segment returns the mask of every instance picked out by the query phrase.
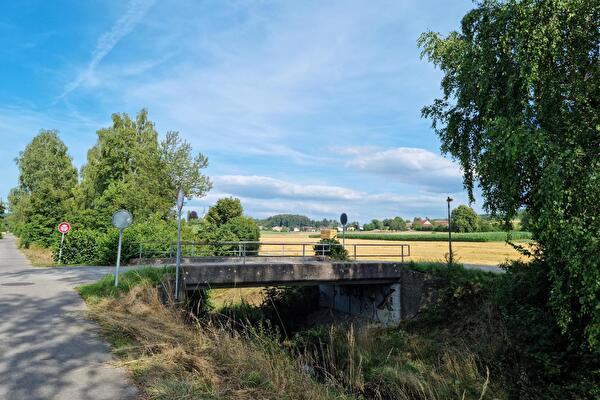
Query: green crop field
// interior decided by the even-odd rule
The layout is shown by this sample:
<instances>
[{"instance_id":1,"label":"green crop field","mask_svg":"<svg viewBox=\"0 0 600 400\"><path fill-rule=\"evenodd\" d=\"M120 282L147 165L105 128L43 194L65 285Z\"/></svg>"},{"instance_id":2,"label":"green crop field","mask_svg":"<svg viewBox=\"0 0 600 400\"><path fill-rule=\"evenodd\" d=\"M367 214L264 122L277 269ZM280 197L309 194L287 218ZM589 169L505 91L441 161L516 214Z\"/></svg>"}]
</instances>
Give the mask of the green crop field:
<instances>
[{"instance_id":1,"label":"green crop field","mask_svg":"<svg viewBox=\"0 0 600 400\"><path fill-rule=\"evenodd\" d=\"M346 238L351 239L376 240L405 241L448 241L448 232L431 232L409 233L384 233L380 232L368 233L363 233L346 233ZM452 240L459 242L502 242L506 240L507 236L507 232L484 232L458 233L452 232ZM526 241L531 239L531 232L513 231L510 234L510 240L515 241ZM312 235L309 237L319 237L319 235Z\"/></svg>"}]
</instances>

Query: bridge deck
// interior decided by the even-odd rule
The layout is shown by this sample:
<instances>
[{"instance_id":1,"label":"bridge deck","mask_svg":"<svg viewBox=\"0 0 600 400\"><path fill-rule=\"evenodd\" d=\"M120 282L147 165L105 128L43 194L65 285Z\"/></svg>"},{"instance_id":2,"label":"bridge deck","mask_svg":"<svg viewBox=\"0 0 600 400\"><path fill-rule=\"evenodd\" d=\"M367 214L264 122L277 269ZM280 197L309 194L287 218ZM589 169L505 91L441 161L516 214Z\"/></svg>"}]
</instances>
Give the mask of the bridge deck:
<instances>
[{"instance_id":1,"label":"bridge deck","mask_svg":"<svg viewBox=\"0 0 600 400\"><path fill-rule=\"evenodd\" d=\"M364 261L333 261L317 257L211 257L202 259L185 259L182 265L182 269L185 285L189 288L200 286L219 287L237 287L291 285L310 285L330 283L340 284L385 283L397 281L401 278L404 263L398 262Z\"/></svg>"}]
</instances>

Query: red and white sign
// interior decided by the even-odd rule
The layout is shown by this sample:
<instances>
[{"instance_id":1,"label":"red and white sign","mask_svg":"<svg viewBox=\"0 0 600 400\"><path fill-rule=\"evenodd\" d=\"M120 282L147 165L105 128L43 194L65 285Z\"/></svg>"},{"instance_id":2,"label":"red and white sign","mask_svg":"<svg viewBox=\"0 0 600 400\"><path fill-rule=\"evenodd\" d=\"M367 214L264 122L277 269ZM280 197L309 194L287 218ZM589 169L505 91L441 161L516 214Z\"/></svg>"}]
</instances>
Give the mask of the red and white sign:
<instances>
[{"instance_id":1,"label":"red and white sign","mask_svg":"<svg viewBox=\"0 0 600 400\"><path fill-rule=\"evenodd\" d=\"M58 225L58 231L63 234L64 234L68 233L71 229L71 225L67 222L63 222Z\"/></svg>"}]
</instances>

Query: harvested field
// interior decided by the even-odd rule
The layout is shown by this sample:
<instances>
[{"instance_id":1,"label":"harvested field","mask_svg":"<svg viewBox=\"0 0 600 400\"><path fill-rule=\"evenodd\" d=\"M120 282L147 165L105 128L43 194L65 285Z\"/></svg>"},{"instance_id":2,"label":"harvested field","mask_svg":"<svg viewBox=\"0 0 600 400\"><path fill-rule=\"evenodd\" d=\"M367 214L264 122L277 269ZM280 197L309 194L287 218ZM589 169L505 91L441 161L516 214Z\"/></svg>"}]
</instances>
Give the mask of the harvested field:
<instances>
[{"instance_id":1,"label":"harvested field","mask_svg":"<svg viewBox=\"0 0 600 400\"><path fill-rule=\"evenodd\" d=\"M393 242L385 240L346 239L346 246L351 256L353 256L354 245L357 245L357 259L401 260L400 254L401 250L398 244L410 244L411 256L406 260L419 261L443 261L448 250L448 242L434 241L403 241ZM470 264L497 265L508 260L526 259L513 248L504 242L453 242L453 249L458 262ZM311 238L309 233L281 233L261 232L261 242L266 243L278 243L277 245L263 246L260 253L281 255L283 250L289 255L302 255L302 246L293 244L302 243L317 243L319 238ZM311 246L306 246L305 250L307 254L312 251ZM373 244L378 244L383 246L370 246ZM280 243L285 243L284 247Z\"/></svg>"}]
</instances>

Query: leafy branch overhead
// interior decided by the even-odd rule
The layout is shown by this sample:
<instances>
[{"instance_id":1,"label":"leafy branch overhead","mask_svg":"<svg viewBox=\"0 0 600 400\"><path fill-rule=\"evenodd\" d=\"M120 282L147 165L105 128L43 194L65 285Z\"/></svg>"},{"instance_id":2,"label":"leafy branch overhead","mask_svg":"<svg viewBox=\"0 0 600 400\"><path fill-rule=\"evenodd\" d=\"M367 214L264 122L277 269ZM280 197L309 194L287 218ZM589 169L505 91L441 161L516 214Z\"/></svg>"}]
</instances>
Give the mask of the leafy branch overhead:
<instances>
[{"instance_id":1,"label":"leafy branch overhead","mask_svg":"<svg viewBox=\"0 0 600 400\"><path fill-rule=\"evenodd\" d=\"M450 154L460 162L464 172L464 182L472 199L474 186L479 185L484 199L484 207L492 213L502 216L507 224L523 208L527 209L528 223L539 246L538 257L546 266L551 283L550 304L564 333L573 339L585 337L590 345L600 347L600 264L597 245L600 241L600 183L600 35L600 1L533 0L510 0L506 1L484 1L463 17L460 30L445 37L433 32L424 33L418 40L423 55L441 69L443 76L441 83L442 96L421 111L429 119L442 142L442 151Z\"/></svg>"}]
</instances>

